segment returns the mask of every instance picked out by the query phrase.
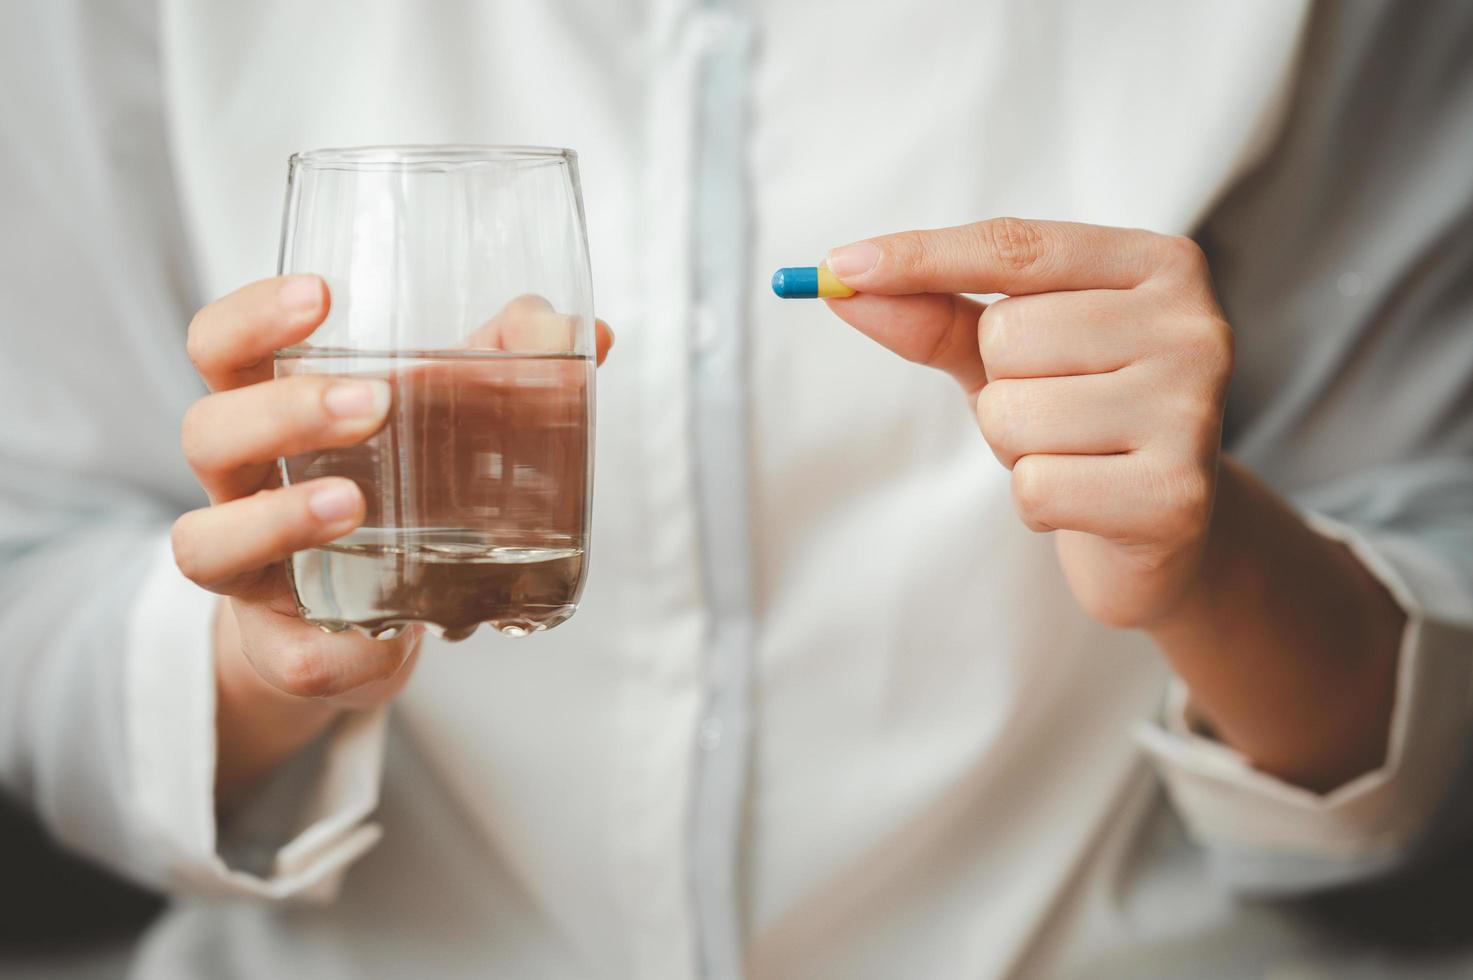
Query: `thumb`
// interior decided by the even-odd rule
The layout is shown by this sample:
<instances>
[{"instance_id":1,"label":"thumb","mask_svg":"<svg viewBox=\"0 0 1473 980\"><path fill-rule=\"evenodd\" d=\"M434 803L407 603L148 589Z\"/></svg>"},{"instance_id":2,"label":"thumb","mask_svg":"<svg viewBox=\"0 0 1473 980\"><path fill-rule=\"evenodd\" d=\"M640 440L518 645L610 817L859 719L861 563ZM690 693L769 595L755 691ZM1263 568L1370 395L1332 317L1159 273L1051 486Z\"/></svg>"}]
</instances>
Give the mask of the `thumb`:
<instances>
[{"instance_id":1,"label":"thumb","mask_svg":"<svg viewBox=\"0 0 1473 980\"><path fill-rule=\"evenodd\" d=\"M946 294L922 294L899 296L860 293L851 297L826 301L833 312L868 337L909 361L942 370L951 375L969 396L976 394L987 381L978 343L978 321L986 305L961 296Z\"/></svg>"}]
</instances>

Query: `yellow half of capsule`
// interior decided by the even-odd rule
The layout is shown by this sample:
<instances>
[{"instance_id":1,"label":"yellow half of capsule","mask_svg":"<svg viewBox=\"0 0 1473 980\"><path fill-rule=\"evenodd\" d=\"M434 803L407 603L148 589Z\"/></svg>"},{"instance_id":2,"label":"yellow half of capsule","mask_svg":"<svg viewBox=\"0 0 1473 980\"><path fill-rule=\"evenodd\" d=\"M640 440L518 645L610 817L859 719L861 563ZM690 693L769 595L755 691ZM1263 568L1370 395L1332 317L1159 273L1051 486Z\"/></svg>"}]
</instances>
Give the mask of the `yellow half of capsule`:
<instances>
[{"instance_id":1,"label":"yellow half of capsule","mask_svg":"<svg viewBox=\"0 0 1473 980\"><path fill-rule=\"evenodd\" d=\"M828 268L826 264L820 264L817 268L817 296L821 298L845 298L855 295L855 291L837 278Z\"/></svg>"}]
</instances>

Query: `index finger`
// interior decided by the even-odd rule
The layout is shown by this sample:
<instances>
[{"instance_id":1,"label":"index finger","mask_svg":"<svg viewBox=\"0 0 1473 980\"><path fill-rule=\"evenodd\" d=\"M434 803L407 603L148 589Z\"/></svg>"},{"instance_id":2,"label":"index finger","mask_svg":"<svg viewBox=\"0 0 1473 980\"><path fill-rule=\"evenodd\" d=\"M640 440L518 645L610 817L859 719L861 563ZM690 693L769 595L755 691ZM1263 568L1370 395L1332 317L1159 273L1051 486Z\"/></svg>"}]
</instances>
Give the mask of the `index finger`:
<instances>
[{"instance_id":1,"label":"index finger","mask_svg":"<svg viewBox=\"0 0 1473 980\"><path fill-rule=\"evenodd\" d=\"M1145 282L1156 265L1164 237L1148 231L1065 222L1037 221L1003 217L955 227L888 234L831 250L826 265L842 282L860 292L894 295L921 293L968 293L1013 295L1083 289L1128 289Z\"/></svg>"},{"instance_id":2,"label":"index finger","mask_svg":"<svg viewBox=\"0 0 1473 980\"><path fill-rule=\"evenodd\" d=\"M272 378L272 353L306 338L326 317L330 302L325 282L316 275L288 275L253 282L203 307L189 324L187 346L191 361L212 391L232 389Z\"/></svg>"}]
</instances>

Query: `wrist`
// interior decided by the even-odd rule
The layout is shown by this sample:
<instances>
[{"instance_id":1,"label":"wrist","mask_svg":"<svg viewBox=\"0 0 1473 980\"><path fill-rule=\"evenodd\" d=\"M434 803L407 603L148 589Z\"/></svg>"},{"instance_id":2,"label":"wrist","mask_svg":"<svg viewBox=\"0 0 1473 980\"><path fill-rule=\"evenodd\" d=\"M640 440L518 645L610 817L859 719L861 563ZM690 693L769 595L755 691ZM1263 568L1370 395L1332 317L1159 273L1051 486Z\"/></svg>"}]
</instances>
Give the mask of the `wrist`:
<instances>
[{"instance_id":1,"label":"wrist","mask_svg":"<svg viewBox=\"0 0 1473 980\"><path fill-rule=\"evenodd\" d=\"M1212 519L1197 573L1170 613L1147 629L1174 670L1191 691L1191 701L1216 734L1266 772L1316 791L1325 791L1379 765L1384 758L1404 614L1382 586L1343 545L1314 531L1287 502L1225 457Z\"/></svg>"},{"instance_id":2,"label":"wrist","mask_svg":"<svg viewBox=\"0 0 1473 980\"><path fill-rule=\"evenodd\" d=\"M218 604L215 634L217 764L216 769L216 803L224 805L325 730L342 710L329 702L295 697L277 689L260 677L244 653L231 601Z\"/></svg>"}]
</instances>

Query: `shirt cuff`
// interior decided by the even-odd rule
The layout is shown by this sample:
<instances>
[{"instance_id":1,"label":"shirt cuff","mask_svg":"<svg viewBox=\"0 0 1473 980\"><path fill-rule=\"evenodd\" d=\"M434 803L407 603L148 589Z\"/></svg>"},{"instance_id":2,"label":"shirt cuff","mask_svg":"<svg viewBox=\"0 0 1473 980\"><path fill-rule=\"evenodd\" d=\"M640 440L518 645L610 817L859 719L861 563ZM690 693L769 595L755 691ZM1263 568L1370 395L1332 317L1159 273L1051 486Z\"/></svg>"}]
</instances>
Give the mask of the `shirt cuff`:
<instances>
[{"instance_id":1,"label":"shirt cuff","mask_svg":"<svg viewBox=\"0 0 1473 980\"><path fill-rule=\"evenodd\" d=\"M1428 616L1428 603L1446 594L1452 573L1422 550L1400 540L1384 548L1374 537L1318 515L1306 515L1317 532L1345 544L1392 595L1408 616L1401 643L1387 756L1383 765L1323 795L1292 785L1254 768L1242 754L1219 742L1195 733L1186 719L1187 689L1175 678L1168 691L1164 724L1139 723L1135 735L1154 761L1190 834L1219 856L1236 855L1250 877L1293 876L1291 859L1301 859L1299 878L1342 879L1396 864L1429 824L1462 757L1464 731L1473 701L1473 637L1466 631Z\"/></svg>"},{"instance_id":2,"label":"shirt cuff","mask_svg":"<svg viewBox=\"0 0 1473 980\"><path fill-rule=\"evenodd\" d=\"M366 820L377 805L386 730L386 707L345 715L325 734L321 757L305 795L298 796L292 820L294 835L248 870L230 865L220 850L214 801L216 746L213 626L217 597L186 580L178 570L166 535L151 558L128 625L125 649L125 734L132 810L149 867L160 869L160 885L206 895L331 901L347 866L377 842L382 829Z\"/></svg>"}]
</instances>

